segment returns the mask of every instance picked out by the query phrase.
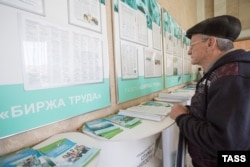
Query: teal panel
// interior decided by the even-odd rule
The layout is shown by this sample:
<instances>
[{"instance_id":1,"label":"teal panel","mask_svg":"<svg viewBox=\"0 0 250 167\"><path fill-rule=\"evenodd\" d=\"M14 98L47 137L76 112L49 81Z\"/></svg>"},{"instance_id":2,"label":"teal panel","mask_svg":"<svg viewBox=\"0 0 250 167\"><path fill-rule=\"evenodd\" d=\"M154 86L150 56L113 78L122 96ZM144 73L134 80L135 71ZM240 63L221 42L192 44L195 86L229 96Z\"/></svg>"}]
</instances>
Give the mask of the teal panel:
<instances>
[{"instance_id":1,"label":"teal panel","mask_svg":"<svg viewBox=\"0 0 250 167\"><path fill-rule=\"evenodd\" d=\"M180 75L174 75L172 76L166 76L165 79L165 88L169 88L174 86L178 86L178 85L182 84L182 76Z\"/></svg>"},{"instance_id":2,"label":"teal panel","mask_svg":"<svg viewBox=\"0 0 250 167\"><path fill-rule=\"evenodd\" d=\"M183 83L187 83L192 81L192 75L190 74L186 74L184 75L183 76Z\"/></svg>"},{"instance_id":3,"label":"teal panel","mask_svg":"<svg viewBox=\"0 0 250 167\"><path fill-rule=\"evenodd\" d=\"M154 78L148 78L140 77L137 79L123 80L120 78L118 78L118 100L119 102L123 102L137 98L153 93L159 91L163 89L163 79L162 77Z\"/></svg>"},{"instance_id":4,"label":"teal panel","mask_svg":"<svg viewBox=\"0 0 250 167\"><path fill-rule=\"evenodd\" d=\"M0 97L1 101L0 110L0 138L4 137L25 131L38 127L43 126L55 122L66 119L98 109L103 108L110 106L110 99L109 80L105 79L103 83L92 84L86 85L78 85L71 87L66 87L49 89L26 91L24 89L24 84L12 85L0 85Z\"/></svg>"},{"instance_id":5,"label":"teal panel","mask_svg":"<svg viewBox=\"0 0 250 167\"><path fill-rule=\"evenodd\" d=\"M192 75L191 73L192 77L192 81L197 81L198 77L198 74L193 73Z\"/></svg>"}]
</instances>

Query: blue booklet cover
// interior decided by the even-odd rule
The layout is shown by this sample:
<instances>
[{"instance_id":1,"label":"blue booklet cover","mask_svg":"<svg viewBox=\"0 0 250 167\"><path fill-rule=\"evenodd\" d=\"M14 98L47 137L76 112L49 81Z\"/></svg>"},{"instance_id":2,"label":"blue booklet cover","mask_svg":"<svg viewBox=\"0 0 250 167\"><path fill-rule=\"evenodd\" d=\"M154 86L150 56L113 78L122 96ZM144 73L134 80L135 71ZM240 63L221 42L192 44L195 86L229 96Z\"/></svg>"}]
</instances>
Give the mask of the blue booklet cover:
<instances>
[{"instance_id":1,"label":"blue booklet cover","mask_svg":"<svg viewBox=\"0 0 250 167\"><path fill-rule=\"evenodd\" d=\"M66 138L64 138L38 149L38 150L48 159L53 162L56 166L65 167L80 167L85 166L99 153L100 149L86 146L84 145L80 145Z\"/></svg>"},{"instance_id":2,"label":"blue booklet cover","mask_svg":"<svg viewBox=\"0 0 250 167\"><path fill-rule=\"evenodd\" d=\"M37 151L30 148L26 148L26 149L21 150L7 155L2 157L0 157L0 166L3 167L50 167L55 165L53 164L49 164L49 162L45 160L45 158Z\"/></svg>"},{"instance_id":3,"label":"blue booklet cover","mask_svg":"<svg viewBox=\"0 0 250 167\"><path fill-rule=\"evenodd\" d=\"M132 128L140 124L141 123L141 119L129 116L128 116L117 114L104 118L107 120L114 123L127 128Z\"/></svg>"},{"instance_id":4,"label":"blue booklet cover","mask_svg":"<svg viewBox=\"0 0 250 167\"><path fill-rule=\"evenodd\" d=\"M109 139L113 137L123 131L120 127L110 122L103 118L100 119L88 122L86 122L82 129L83 132L90 134L92 134L103 137L107 139Z\"/></svg>"}]
</instances>

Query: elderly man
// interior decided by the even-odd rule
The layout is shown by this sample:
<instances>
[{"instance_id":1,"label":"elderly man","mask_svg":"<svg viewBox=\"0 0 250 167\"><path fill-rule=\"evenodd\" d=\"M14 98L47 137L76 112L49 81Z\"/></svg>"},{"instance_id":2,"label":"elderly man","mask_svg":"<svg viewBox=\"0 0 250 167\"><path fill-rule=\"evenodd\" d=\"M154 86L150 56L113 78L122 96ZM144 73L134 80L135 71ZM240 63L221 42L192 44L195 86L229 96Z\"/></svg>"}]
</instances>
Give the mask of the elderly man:
<instances>
[{"instance_id":1,"label":"elderly man","mask_svg":"<svg viewBox=\"0 0 250 167\"><path fill-rule=\"evenodd\" d=\"M241 22L235 17L227 15L220 16L207 19L193 26L187 31L186 36L191 39L190 48L188 53L191 57L191 63L202 66L204 71L204 75L197 84L195 95L192 97L191 106L183 106L179 104L174 105L170 114L171 118L175 120L180 129L180 133L184 136L188 144L188 149L194 167L199 166L208 167L217 166L218 151L243 150L250 150L250 62L250 52L240 49L233 49L233 41L235 41L241 32Z\"/></svg>"}]
</instances>

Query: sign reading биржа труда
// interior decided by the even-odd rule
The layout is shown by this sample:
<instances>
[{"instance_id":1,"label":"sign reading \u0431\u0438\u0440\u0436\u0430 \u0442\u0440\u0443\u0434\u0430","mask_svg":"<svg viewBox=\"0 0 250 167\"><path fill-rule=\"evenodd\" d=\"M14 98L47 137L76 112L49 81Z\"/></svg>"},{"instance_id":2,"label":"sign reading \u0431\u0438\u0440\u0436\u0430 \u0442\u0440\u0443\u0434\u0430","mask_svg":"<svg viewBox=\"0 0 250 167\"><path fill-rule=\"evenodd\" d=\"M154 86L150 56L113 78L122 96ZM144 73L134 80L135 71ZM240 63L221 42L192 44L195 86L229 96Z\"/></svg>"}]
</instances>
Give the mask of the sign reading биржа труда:
<instances>
[{"instance_id":1,"label":"sign reading \u0431\u0438\u0440\u0436\u0430 \u0442\u0440\u0443\u0434\u0430","mask_svg":"<svg viewBox=\"0 0 250 167\"><path fill-rule=\"evenodd\" d=\"M1 92L0 97L1 101L0 112L0 138L6 137L32 129L43 126L89 112L106 107L110 105L110 94L108 88L109 84L108 80L106 82L98 84L79 86L50 89L31 91L24 91L23 85L10 85L0 86L0 90Z\"/></svg>"},{"instance_id":2,"label":"sign reading \u0431\u0438\u0440\u0436\u0430 \u0442\u0440\u0443\u0434\u0430","mask_svg":"<svg viewBox=\"0 0 250 167\"><path fill-rule=\"evenodd\" d=\"M101 98L101 96L100 94L98 95L94 93L92 94L87 94L72 96L68 97L68 99L63 99L63 98L40 101L29 104L18 105L12 106L11 105L10 110L6 111L0 113L0 118L3 119L13 118L20 117L26 115L33 114L41 112L48 112L48 111L62 108L66 107L68 105L76 105L82 103L90 103Z\"/></svg>"}]
</instances>

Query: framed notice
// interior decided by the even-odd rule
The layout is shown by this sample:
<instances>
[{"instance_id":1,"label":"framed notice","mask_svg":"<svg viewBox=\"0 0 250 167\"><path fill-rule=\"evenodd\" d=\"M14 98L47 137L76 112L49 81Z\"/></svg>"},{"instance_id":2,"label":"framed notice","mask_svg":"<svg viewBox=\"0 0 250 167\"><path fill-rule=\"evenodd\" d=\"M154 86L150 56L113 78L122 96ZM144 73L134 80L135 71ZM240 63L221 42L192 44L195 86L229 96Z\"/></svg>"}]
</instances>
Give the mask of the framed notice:
<instances>
[{"instance_id":1,"label":"framed notice","mask_svg":"<svg viewBox=\"0 0 250 167\"><path fill-rule=\"evenodd\" d=\"M121 59L122 73L122 77L123 79L127 79L138 78L138 53L136 45L135 45L132 43L126 41L122 41L121 39Z\"/></svg>"},{"instance_id":2,"label":"framed notice","mask_svg":"<svg viewBox=\"0 0 250 167\"><path fill-rule=\"evenodd\" d=\"M162 58L161 54L160 54L155 51L151 49L146 49L145 47L144 52L144 71L145 69L144 73L146 78L149 77L161 77L162 75Z\"/></svg>"},{"instance_id":3,"label":"framed notice","mask_svg":"<svg viewBox=\"0 0 250 167\"><path fill-rule=\"evenodd\" d=\"M44 8L44 0L0 0L0 3L13 7L24 10L30 12L41 15L45 15Z\"/></svg>"},{"instance_id":4,"label":"framed notice","mask_svg":"<svg viewBox=\"0 0 250 167\"><path fill-rule=\"evenodd\" d=\"M147 46L149 41L148 37L147 22L147 17L146 9L144 9L145 5L146 4L140 3L135 2L137 1L125 1L119 3L119 23L120 35L121 39L127 40L132 42L141 44Z\"/></svg>"},{"instance_id":5,"label":"framed notice","mask_svg":"<svg viewBox=\"0 0 250 167\"><path fill-rule=\"evenodd\" d=\"M84 84L87 84L103 82L103 75L104 71L103 62L103 47L101 38L94 32L90 37L89 32L71 30L61 26L53 24L40 20L36 20L26 17L21 17L21 40L23 48L23 54L24 84L26 90L42 89L47 88L60 87Z\"/></svg>"},{"instance_id":6,"label":"framed notice","mask_svg":"<svg viewBox=\"0 0 250 167\"><path fill-rule=\"evenodd\" d=\"M85 1L79 0L68 0L69 16L69 23L71 24L85 28L99 32L101 32L101 7L100 0L83 0Z\"/></svg>"}]
</instances>

